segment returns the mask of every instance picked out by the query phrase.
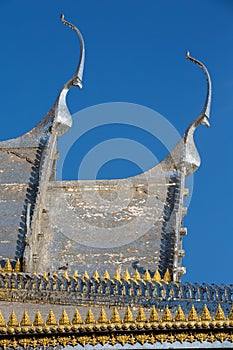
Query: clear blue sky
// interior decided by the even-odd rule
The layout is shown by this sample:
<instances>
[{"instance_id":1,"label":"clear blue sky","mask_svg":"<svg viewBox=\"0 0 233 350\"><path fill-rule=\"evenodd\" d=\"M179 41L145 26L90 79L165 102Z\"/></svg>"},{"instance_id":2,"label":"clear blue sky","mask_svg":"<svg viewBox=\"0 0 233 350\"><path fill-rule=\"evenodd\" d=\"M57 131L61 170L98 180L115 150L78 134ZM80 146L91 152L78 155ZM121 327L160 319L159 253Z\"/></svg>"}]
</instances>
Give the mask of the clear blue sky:
<instances>
[{"instance_id":1,"label":"clear blue sky","mask_svg":"<svg viewBox=\"0 0 233 350\"><path fill-rule=\"evenodd\" d=\"M60 89L76 68L78 47L75 35L60 23L60 12L80 28L85 38L87 54L83 90L74 89L70 92L68 101L72 113L96 104L117 101L141 104L157 111L169 120L182 135L188 125L199 113L205 98L205 80L201 71L185 59L185 50L190 50L193 55L203 61L209 69L213 83L213 100L211 118L211 128L201 127L197 130L196 140L202 159L202 165L194 177L195 187L185 224L188 228L188 236L184 238L184 248L186 252L184 263L187 268L187 274L182 280L232 283L233 218L233 185L232 181L233 165L232 159L233 141L233 2L229 0L191 0L187 1L145 0L91 1L65 0L0 0L1 19L0 24L1 53L0 57L1 87L1 126L0 139L7 139L22 134L37 124L51 107ZM121 161L119 177L128 176L135 168ZM120 167L113 164L105 169L109 177ZM138 142L143 142L143 136L134 135ZM127 130L122 129L122 137L127 138ZM121 129L116 136L121 137ZM158 157L164 156L162 150Z\"/></svg>"}]
</instances>

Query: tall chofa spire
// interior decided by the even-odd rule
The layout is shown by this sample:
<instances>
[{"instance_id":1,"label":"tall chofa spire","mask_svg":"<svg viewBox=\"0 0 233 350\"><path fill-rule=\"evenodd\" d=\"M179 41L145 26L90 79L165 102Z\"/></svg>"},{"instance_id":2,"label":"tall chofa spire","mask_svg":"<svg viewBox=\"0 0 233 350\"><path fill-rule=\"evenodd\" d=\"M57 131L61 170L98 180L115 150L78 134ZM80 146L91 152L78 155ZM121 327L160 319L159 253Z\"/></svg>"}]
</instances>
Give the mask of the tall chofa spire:
<instances>
[{"instance_id":1,"label":"tall chofa spire","mask_svg":"<svg viewBox=\"0 0 233 350\"><path fill-rule=\"evenodd\" d=\"M207 91L205 103L201 112L198 118L197 118L200 123L207 126L210 126L209 122L210 114L211 101L212 93L212 86L210 76L208 71L205 65L200 61L190 56L190 52L188 50L186 53L186 58L198 65L204 72L206 76L207 82Z\"/></svg>"},{"instance_id":2,"label":"tall chofa spire","mask_svg":"<svg viewBox=\"0 0 233 350\"><path fill-rule=\"evenodd\" d=\"M43 229L41 227L41 220L40 220L42 213L46 211L47 204L45 198L49 181L54 180L56 172L56 160L58 159L57 142L58 137L64 134L72 125L72 118L66 103L66 97L69 90L72 86L78 86L81 90L84 66L85 54L84 41L81 32L72 24L64 19L63 13L61 16L61 22L75 31L78 37L80 44L80 54L77 69L73 75L64 85L60 92L54 105L39 125L43 125L43 130L46 130L45 146L42 155L41 163L38 182L38 193L35 204L35 208L31 216L29 225L30 229L25 233L25 246L23 264L24 269L27 269L30 265L34 270L38 260L39 252L41 252L41 246L43 241L44 233ZM38 126L34 129L34 133L38 133Z\"/></svg>"},{"instance_id":3,"label":"tall chofa spire","mask_svg":"<svg viewBox=\"0 0 233 350\"><path fill-rule=\"evenodd\" d=\"M210 113L211 99L212 89L210 76L208 71L204 64L198 60L191 57L189 52L187 52L186 57L191 61L201 67L204 72L206 76L207 82L207 91L206 98L203 109L199 115L189 126L184 134L182 138L171 152L168 157L169 159L172 158L172 162L175 166L176 169L181 171L187 176L191 174L196 171L199 167L201 163L200 157L194 141L194 133L197 127L201 124L206 126L210 126L209 121Z\"/></svg>"},{"instance_id":4,"label":"tall chofa spire","mask_svg":"<svg viewBox=\"0 0 233 350\"><path fill-rule=\"evenodd\" d=\"M210 126L209 122L211 102L212 88L211 82L210 75L207 69L204 64L200 61L196 59L191 57L189 52L186 53L186 58L198 65L204 72L206 77L207 83L207 90L205 102L202 110L198 117L194 121L188 128L185 133L183 138L184 146L183 158L182 162L186 176L192 173L200 166L201 162L200 157L195 145L193 137L196 129L200 124L207 126Z\"/></svg>"},{"instance_id":5,"label":"tall chofa spire","mask_svg":"<svg viewBox=\"0 0 233 350\"><path fill-rule=\"evenodd\" d=\"M84 63L84 42L81 34L77 28L72 24L66 21L62 15L61 19L64 24L70 27L77 33L80 44L80 52L78 66L73 76L65 83L52 107L46 115L37 126L23 135L13 139L0 142L0 181L1 187L5 189L0 192L0 199L1 205L0 216L0 220L7 221L4 231L8 239L1 242L1 259L9 258L14 262L19 259L23 260L23 266L37 259L38 251L39 247L35 243L35 248L32 248L33 243L39 241L39 237L42 237L43 233L40 228L40 214L47 208L44 200L48 182L55 179L56 162L58 153L56 145L58 137L68 130L72 124L72 119L66 104L66 97L67 93L72 86L82 87L82 79ZM12 208L9 204L7 199L12 200L9 198L18 198L14 205L14 215L12 215Z\"/></svg>"},{"instance_id":6,"label":"tall chofa spire","mask_svg":"<svg viewBox=\"0 0 233 350\"><path fill-rule=\"evenodd\" d=\"M60 136L69 129L72 125L72 119L66 103L66 97L69 90L72 86L78 86L81 90L82 86L82 80L84 67L85 55L85 50L84 41L81 32L71 23L65 20L63 14L61 14L61 22L75 31L79 39L80 45L80 55L78 65L76 70L74 74L64 85L57 99L55 106L55 117L53 127Z\"/></svg>"},{"instance_id":7,"label":"tall chofa spire","mask_svg":"<svg viewBox=\"0 0 233 350\"><path fill-rule=\"evenodd\" d=\"M176 224L175 229L173 233L169 231L164 233L162 240L162 246L159 265L159 272L164 275L165 271L165 267L166 267L173 272L173 281L179 281L183 273L185 273L185 268L181 266L183 255L184 257L184 251L182 247L182 238L184 234L186 234L187 229L182 227L183 223L183 216L186 215L186 210L183 206L184 202L183 198L186 194L185 185L185 177L194 173L199 168L201 161L199 154L194 141L194 134L197 127L201 124L209 126L210 109L211 101L211 81L209 73L204 64L198 60L191 57L189 53L187 53L187 58L202 68L206 76L207 82L207 94L203 109L197 118L191 123L178 143L171 152L160 164L162 169L179 174L179 180L177 180L177 187L179 190L179 200L176 204L177 208L177 213L173 210L175 217L169 221L175 220ZM170 251L166 248L170 246Z\"/></svg>"}]
</instances>

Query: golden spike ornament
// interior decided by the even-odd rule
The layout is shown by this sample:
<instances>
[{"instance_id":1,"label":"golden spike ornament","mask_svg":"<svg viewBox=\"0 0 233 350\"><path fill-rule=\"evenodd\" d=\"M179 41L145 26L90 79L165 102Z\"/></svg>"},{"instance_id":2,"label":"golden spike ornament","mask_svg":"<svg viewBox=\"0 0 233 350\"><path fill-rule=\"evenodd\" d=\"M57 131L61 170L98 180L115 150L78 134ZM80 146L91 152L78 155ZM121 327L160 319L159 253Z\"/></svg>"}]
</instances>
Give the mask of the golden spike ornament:
<instances>
[{"instance_id":1,"label":"golden spike ornament","mask_svg":"<svg viewBox=\"0 0 233 350\"><path fill-rule=\"evenodd\" d=\"M109 274L107 270L105 270L105 272L103 276L103 279L107 280L105 279L110 280L111 279Z\"/></svg>"},{"instance_id":2,"label":"golden spike ornament","mask_svg":"<svg viewBox=\"0 0 233 350\"><path fill-rule=\"evenodd\" d=\"M141 278L140 274L136 268L134 275L133 276L133 280L138 281L136 280L141 280Z\"/></svg>"},{"instance_id":3,"label":"golden spike ornament","mask_svg":"<svg viewBox=\"0 0 233 350\"><path fill-rule=\"evenodd\" d=\"M85 323L86 324L90 324L95 323L95 320L94 315L91 308L89 308L86 316Z\"/></svg>"},{"instance_id":4,"label":"golden spike ornament","mask_svg":"<svg viewBox=\"0 0 233 350\"><path fill-rule=\"evenodd\" d=\"M229 313L228 318L229 320L233 321L233 304Z\"/></svg>"},{"instance_id":5,"label":"golden spike ornament","mask_svg":"<svg viewBox=\"0 0 233 350\"><path fill-rule=\"evenodd\" d=\"M43 276L45 279L46 280L48 281L49 280L48 277L47 273L45 272L44 271Z\"/></svg>"},{"instance_id":6,"label":"golden spike ornament","mask_svg":"<svg viewBox=\"0 0 233 350\"><path fill-rule=\"evenodd\" d=\"M15 327L19 326L19 322L18 321L15 313L13 309L12 312L10 316L9 320L7 324L8 326Z\"/></svg>"},{"instance_id":7,"label":"golden spike ornament","mask_svg":"<svg viewBox=\"0 0 233 350\"><path fill-rule=\"evenodd\" d=\"M21 271L21 266L19 258L16 262L15 266L14 267L14 272L18 272L17 273Z\"/></svg>"},{"instance_id":8,"label":"golden spike ornament","mask_svg":"<svg viewBox=\"0 0 233 350\"><path fill-rule=\"evenodd\" d=\"M118 310L116 306L115 308L114 306L112 314L111 319L110 318L111 323L121 323L121 318Z\"/></svg>"},{"instance_id":9,"label":"golden spike ornament","mask_svg":"<svg viewBox=\"0 0 233 350\"><path fill-rule=\"evenodd\" d=\"M114 276L114 279L120 282L122 282L121 279L121 277L118 269L117 269Z\"/></svg>"},{"instance_id":10,"label":"golden spike ornament","mask_svg":"<svg viewBox=\"0 0 233 350\"><path fill-rule=\"evenodd\" d=\"M167 283L171 282L171 276L168 268L167 268L163 278L163 280L166 284Z\"/></svg>"},{"instance_id":11,"label":"golden spike ornament","mask_svg":"<svg viewBox=\"0 0 233 350\"><path fill-rule=\"evenodd\" d=\"M123 321L125 322L123 323L131 323L135 321L131 310L129 306L128 306L125 313Z\"/></svg>"},{"instance_id":12,"label":"golden spike ornament","mask_svg":"<svg viewBox=\"0 0 233 350\"><path fill-rule=\"evenodd\" d=\"M210 312L207 306L206 305L205 303L201 316L201 321L211 321L212 318L211 317Z\"/></svg>"},{"instance_id":13,"label":"golden spike ornament","mask_svg":"<svg viewBox=\"0 0 233 350\"><path fill-rule=\"evenodd\" d=\"M192 306L188 316L188 321L196 322L199 321L199 318L195 308L193 304Z\"/></svg>"},{"instance_id":14,"label":"golden spike ornament","mask_svg":"<svg viewBox=\"0 0 233 350\"><path fill-rule=\"evenodd\" d=\"M98 281L100 278L100 276L97 270L96 269L93 275L93 278Z\"/></svg>"},{"instance_id":15,"label":"golden spike ornament","mask_svg":"<svg viewBox=\"0 0 233 350\"><path fill-rule=\"evenodd\" d=\"M44 322L41 314L39 310L37 310L33 324L35 326L43 326L44 324Z\"/></svg>"},{"instance_id":16,"label":"golden spike ornament","mask_svg":"<svg viewBox=\"0 0 233 350\"><path fill-rule=\"evenodd\" d=\"M86 270L85 270L82 278L83 280L88 279L90 279L88 274Z\"/></svg>"},{"instance_id":17,"label":"golden spike ornament","mask_svg":"<svg viewBox=\"0 0 233 350\"><path fill-rule=\"evenodd\" d=\"M63 275L68 282L70 282L70 278L67 272L68 271L64 271L64 274Z\"/></svg>"},{"instance_id":18,"label":"golden spike ornament","mask_svg":"<svg viewBox=\"0 0 233 350\"><path fill-rule=\"evenodd\" d=\"M136 319L137 322L146 322L147 318L144 311L143 307L139 307L138 312Z\"/></svg>"},{"instance_id":19,"label":"golden spike ornament","mask_svg":"<svg viewBox=\"0 0 233 350\"><path fill-rule=\"evenodd\" d=\"M4 272L12 272L13 271L12 266L9 259L7 259L4 267Z\"/></svg>"},{"instance_id":20,"label":"golden spike ornament","mask_svg":"<svg viewBox=\"0 0 233 350\"><path fill-rule=\"evenodd\" d=\"M105 311L103 307L102 306L97 322L100 323L108 323L109 321Z\"/></svg>"},{"instance_id":21,"label":"golden spike ornament","mask_svg":"<svg viewBox=\"0 0 233 350\"><path fill-rule=\"evenodd\" d=\"M226 319L224 312L221 307L219 303L218 305L214 319L218 321L225 321Z\"/></svg>"},{"instance_id":22,"label":"golden spike ornament","mask_svg":"<svg viewBox=\"0 0 233 350\"><path fill-rule=\"evenodd\" d=\"M124 274L123 279L128 282L130 281L131 277L128 271L128 269L126 269Z\"/></svg>"},{"instance_id":23,"label":"golden spike ornament","mask_svg":"<svg viewBox=\"0 0 233 350\"><path fill-rule=\"evenodd\" d=\"M168 306L167 304L166 307L162 316L162 321L165 322L172 322L173 320L173 318Z\"/></svg>"},{"instance_id":24,"label":"golden spike ornament","mask_svg":"<svg viewBox=\"0 0 233 350\"><path fill-rule=\"evenodd\" d=\"M180 305L179 304L175 317L175 321L180 322L180 321L184 321L186 320L185 317L184 313Z\"/></svg>"},{"instance_id":25,"label":"golden spike ornament","mask_svg":"<svg viewBox=\"0 0 233 350\"><path fill-rule=\"evenodd\" d=\"M76 308L72 321L72 324L75 325L82 324L83 322L82 318L79 312L78 308Z\"/></svg>"},{"instance_id":26,"label":"golden spike ornament","mask_svg":"<svg viewBox=\"0 0 233 350\"><path fill-rule=\"evenodd\" d=\"M59 325L70 325L70 323L68 315L65 308L64 308L61 316L59 321Z\"/></svg>"},{"instance_id":27,"label":"golden spike ornament","mask_svg":"<svg viewBox=\"0 0 233 350\"><path fill-rule=\"evenodd\" d=\"M157 268L154 274L153 279L155 282L160 283L161 281L161 276L159 272L158 268Z\"/></svg>"},{"instance_id":28,"label":"golden spike ornament","mask_svg":"<svg viewBox=\"0 0 233 350\"><path fill-rule=\"evenodd\" d=\"M158 322L159 320L159 316L155 307L156 306L153 306L150 313L149 322Z\"/></svg>"},{"instance_id":29,"label":"golden spike ornament","mask_svg":"<svg viewBox=\"0 0 233 350\"><path fill-rule=\"evenodd\" d=\"M6 325L4 318L1 311L0 312L0 327L5 327Z\"/></svg>"},{"instance_id":30,"label":"golden spike ornament","mask_svg":"<svg viewBox=\"0 0 233 350\"><path fill-rule=\"evenodd\" d=\"M151 282L152 281L151 276L147 268L146 271L143 277L143 280L149 282Z\"/></svg>"},{"instance_id":31,"label":"golden spike ornament","mask_svg":"<svg viewBox=\"0 0 233 350\"><path fill-rule=\"evenodd\" d=\"M51 326L57 325L57 321L53 311L54 310L50 309L46 322L46 325Z\"/></svg>"},{"instance_id":32,"label":"golden spike ornament","mask_svg":"<svg viewBox=\"0 0 233 350\"><path fill-rule=\"evenodd\" d=\"M31 326L31 322L28 314L26 310L24 310L24 311L21 322L20 323L21 326Z\"/></svg>"}]
</instances>

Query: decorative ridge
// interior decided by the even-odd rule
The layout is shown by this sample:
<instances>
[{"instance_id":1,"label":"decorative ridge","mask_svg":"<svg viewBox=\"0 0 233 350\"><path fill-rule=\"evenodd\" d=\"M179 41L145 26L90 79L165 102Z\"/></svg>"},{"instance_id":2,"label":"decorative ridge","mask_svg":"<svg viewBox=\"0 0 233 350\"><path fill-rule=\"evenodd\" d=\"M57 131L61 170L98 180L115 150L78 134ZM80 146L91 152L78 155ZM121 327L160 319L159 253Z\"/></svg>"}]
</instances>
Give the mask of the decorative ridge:
<instances>
[{"instance_id":1,"label":"decorative ridge","mask_svg":"<svg viewBox=\"0 0 233 350\"><path fill-rule=\"evenodd\" d=\"M203 303L215 303L220 302L224 304L233 301L233 290L232 286L223 285L219 286L214 284L210 285L205 283L201 284L196 283L192 284L187 282L183 283L165 282L163 278L159 283L158 279L151 278L151 281L147 275L145 280L137 271L137 280L127 272L127 280L119 275L113 278L106 278L107 272L105 272L104 277L100 277L96 280L96 271L91 278L86 272L85 277L79 276L76 272L75 276L69 275L66 270L64 274L46 273L39 275L32 273L20 273L12 271L2 271L0 274L0 289L5 292L0 293L0 300L13 300L16 298L15 293L17 294L17 300L20 301L20 296L22 292L22 299L34 301L41 300L42 292L44 298L49 300L53 303L57 300L72 304L76 304L76 299L75 295L84 302L94 297L105 303L109 298L124 304L127 300L136 305L145 303L145 297L150 306L159 302L170 301L188 301L192 300L199 301Z\"/></svg>"},{"instance_id":2,"label":"decorative ridge","mask_svg":"<svg viewBox=\"0 0 233 350\"><path fill-rule=\"evenodd\" d=\"M61 315L56 315L52 308L48 313L46 323L44 323L39 310L36 313L32 324L26 310L24 312L21 322L18 322L17 316L13 310L7 323L3 318L0 324L0 347L11 347L14 341L14 348L21 344L25 349L28 345L33 348L37 346L60 345L65 346L69 344L73 346L80 344L83 346L88 344L93 345L99 344L103 345L108 344L112 345L121 344L149 343L150 344L167 342L172 343L176 341L183 343L183 342L206 341L212 343L216 341L224 342L225 341L233 342L233 322L230 318L231 310L228 316L225 316L219 306L211 317L208 307L204 306L202 313L198 316L193 305L187 318L180 305L172 314L167 305L159 314L153 306L151 310L147 310L140 307L136 310L130 307L120 311L115 307L109 309L99 308L94 311L99 315L96 322L93 312L90 308L87 309L84 323L77 321L77 313L81 317L78 309L74 310L73 318L68 316L66 309L63 310ZM221 313L221 318L217 320L219 313ZM112 316L108 317L110 311ZM191 317L191 313L196 315ZM56 319L60 319L58 323Z\"/></svg>"}]
</instances>

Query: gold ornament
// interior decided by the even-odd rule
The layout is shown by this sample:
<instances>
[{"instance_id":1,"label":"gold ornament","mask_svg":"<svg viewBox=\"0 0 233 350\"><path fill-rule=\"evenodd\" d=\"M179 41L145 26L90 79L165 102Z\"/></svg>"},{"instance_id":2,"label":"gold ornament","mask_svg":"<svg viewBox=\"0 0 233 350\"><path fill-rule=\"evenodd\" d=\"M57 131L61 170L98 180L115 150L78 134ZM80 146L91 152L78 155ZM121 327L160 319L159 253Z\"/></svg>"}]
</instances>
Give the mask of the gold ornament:
<instances>
[{"instance_id":1,"label":"gold ornament","mask_svg":"<svg viewBox=\"0 0 233 350\"><path fill-rule=\"evenodd\" d=\"M146 322L147 319L144 311L143 307L139 307L138 312L136 319L137 322Z\"/></svg>"},{"instance_id":2,"label":"gold ornament","mask_svg":"<svg viewBox=\"0 0 233 350\"><path fill-rule=\"evenodd\" d=\"M70 323L67 313L65 309L63 309L63 311L59 321L59 325L70 325Z\"/></svg>"},{"instance_id":3,"label":"gold ornament","mask_svg":"<svg viewBox=\"0 0 233 350\"><path fill-rule=\"evenodd\" d=\"M109 320L108 319L105 311L103 307L102 307L100 312L99 317L97 322L100 323L108 323Z\"/></svg>"},{"instance_id":4,"label":"gold ornament","mask_svg":"<svg viewBox=\"0 0 233 350\"><path fill-rule=\"evenodd\" d=\"M129 306L128 306L125 313L123 321L125 322L123 323L129 323L134 322L134 320L133 315Z\"/></svg>"},{"instance_id":5,"label":"gold ornament","mask_svg":"<svg viewBox=\"0 0 233 350\"><path fill-rule=\"evenodd\" d=\"M147 268L146 271L143 277L143 279L146 283L146 281L151 282L152 280L151 281L151 276Z\"/></svg>"},{"instance_id":6,"label":"gold ornament","mask_svg":"<svg viewBox=\"0 0 233 350\"><path fill-rule=\"evenodd\" d=\"M28 314L26 310L24 310L24 311L21 322L20 323L21 326L31 326L31 322Z\"/></svg>"},{"instance_id":7,"label":"gold ornament","mask_svg":"<svg viewBox=\"0 0 233 350\"><path fill-rule=\"evenodd\" d=\"M46 322L46 325L50 326L57 325L57 321L52 309L50 309Z\"/></svg>"},{"instance_id":8,"label":"gold ornament","mask_svg":"<svg viewBox=\"0 0 233 350\"><path fill-rule=\"evenodd\" d=\"M73 326L74 325L78 325L83 323L82 318L80 314L78 309L76 308L72 321Z\"/></svg>"},{"instance_id":9,"label":"gold ornament","mask_svg":"<svg viewBox=\"0 0 233 350\"><path fill-rule=\"evenodd\" d=\"M157 268L153 277L153 280L158 283L162 282L161 281L161 276L159 272L158 268Z\"/></svg>"},{"instance_id":10,"label":"gold ornament","mask_svg":"<svg viewBox=\"0 0 233 350\"><path fill-rule=\"evenodd\" d=\"M86 316L85 323L86 324L90 324L95 323L95 320L94 315L91 309L92 308L89 308Z\"/></svg>"}]
</instances>

